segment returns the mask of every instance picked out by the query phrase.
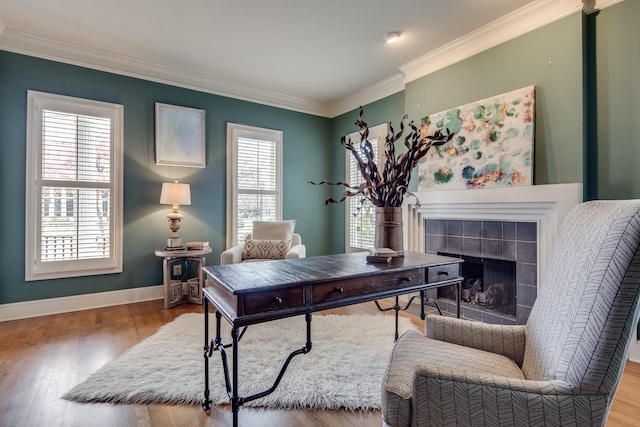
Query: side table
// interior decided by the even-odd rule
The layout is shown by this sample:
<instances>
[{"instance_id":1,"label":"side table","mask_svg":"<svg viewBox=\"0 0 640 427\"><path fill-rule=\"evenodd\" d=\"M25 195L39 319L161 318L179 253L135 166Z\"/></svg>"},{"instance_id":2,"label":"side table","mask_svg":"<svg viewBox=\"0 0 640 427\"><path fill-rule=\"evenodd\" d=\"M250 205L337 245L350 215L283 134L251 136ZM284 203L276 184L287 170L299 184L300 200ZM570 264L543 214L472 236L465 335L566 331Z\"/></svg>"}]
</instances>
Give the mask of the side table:
<instances>
[{"instance_id":1,"label":"side table","mask_svg":"<svg viewBox=\"0 0 640 427\"><path fill-rule=\"evenodd\" d=\"M178 250L155 249L155 255L163 258L163 279L165 308L171 308L183 302L183 284L182 280L171 280L172 274L171 267L178 262L192 262L196 263L196 278L188 279L187 300L190 303L202 304L203 300L202 295L202 289L204 281L203 267L205 266L205 259L204 255L211 253L212 249L209 247L197 250L188 250L184 249Z\"/></svg>"}]
</instances>

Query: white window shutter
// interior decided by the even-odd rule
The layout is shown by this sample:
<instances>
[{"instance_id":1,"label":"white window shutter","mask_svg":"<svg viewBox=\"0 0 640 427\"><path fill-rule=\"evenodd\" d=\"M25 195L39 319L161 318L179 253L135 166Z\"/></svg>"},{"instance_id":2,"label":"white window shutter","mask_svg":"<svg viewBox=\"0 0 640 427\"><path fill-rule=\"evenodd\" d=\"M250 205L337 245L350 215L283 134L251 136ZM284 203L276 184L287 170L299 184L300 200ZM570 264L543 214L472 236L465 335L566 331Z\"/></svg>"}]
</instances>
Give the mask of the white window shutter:
<instances>
[{"instance_id":1,"label":"white window shutter","mask_svg":"<svg viewBox=\"0 0 640 427\"><path fill-rule=\"evenodd\" d=\"M227 128L228 134L228 157L227 244L230 247L242 242L247 234L251 232L253 220L273 221L282 219L282 132L273 130L229 123Z\"/></svg>"},{"instance_id":2,"label":"white window shutter","mask_svg":"<svg viewBox=\"0 0 640 427\"><path fill-rule=\"evenodd\" d=\"M369 249L374 247L375 231L375 208L371 202L362 196L353 196L344 201L347 203L346 212L346 240L345 244L347 252ZM384 152L384 144L387 133L388 124L383 124L370 128L368 139L373 148L375 160L379 167L382 163L380 153ZM347 150L347 166L346 174L348 182L351 186L357 186L364 182L353 154ZM355 132L348 135L355 147L359 147L361 139L359 132Z\"/></svg>"},{"instance_id":3,"label":"white window shutter","mask_svg":"<svg viewBox=\"0 0 640 427\"><path fill-rule=\"evenodd\" d=\"M122 271L122 145L123 107L119 105L30 91L28 98L27 209L25 280L33 280L109 273Z\"/></svg>"}]
</instances>

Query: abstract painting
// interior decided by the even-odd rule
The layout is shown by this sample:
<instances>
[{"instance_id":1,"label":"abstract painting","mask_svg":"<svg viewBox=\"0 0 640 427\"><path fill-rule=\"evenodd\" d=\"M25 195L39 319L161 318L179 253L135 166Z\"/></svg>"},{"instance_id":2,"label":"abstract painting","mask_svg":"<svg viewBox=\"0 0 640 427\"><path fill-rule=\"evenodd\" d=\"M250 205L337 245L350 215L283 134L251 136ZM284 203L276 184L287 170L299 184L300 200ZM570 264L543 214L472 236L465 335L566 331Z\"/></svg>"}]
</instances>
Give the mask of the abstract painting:
<instances>
[{"instance_id":1,"label":"abstract painting","mask_svg":"<svg viewBox=\"0 0 640 427\"><path fill-rule=\"evenodd\" d=\"M528 185L533 185L533 175L535 112L535 86L530 86L421 118L421 135L431 135L437 130L455 132L453 140L441 146L433 147L421 161L418 167L418 190L465 189Z\"/></svg>"},{"instance_id":2,"label":"abstract painting","mask_svg":"<svg viewBox=\"0 0 640 427\"><path fill-rule=\"evenodd\" d=\"M163 165L205 168L205 111L192 108L156 103L156 164Z\"/></svg>"}]
</instances>

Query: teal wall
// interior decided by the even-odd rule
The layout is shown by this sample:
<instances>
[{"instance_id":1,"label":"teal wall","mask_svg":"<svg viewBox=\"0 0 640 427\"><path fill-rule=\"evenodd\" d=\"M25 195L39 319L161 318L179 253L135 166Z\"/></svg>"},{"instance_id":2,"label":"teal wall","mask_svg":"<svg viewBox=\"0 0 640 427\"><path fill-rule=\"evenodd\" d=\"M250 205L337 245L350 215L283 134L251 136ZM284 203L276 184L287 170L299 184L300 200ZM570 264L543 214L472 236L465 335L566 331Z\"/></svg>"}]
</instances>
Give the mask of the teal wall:
<instances>
[{"instance_id":1,"label":"teal wall","mask_svg":"<svg viewBox=\"0 0 640 427\"><path fill-rule=\"evenodd\" d=\"M160 259L153 256L153 249L162 246L169 230L165 218L167 207L158 204L161 182L177 178L192 185L192 205L181 208L185 215L180 233L185 240L209 240L214 248L206 262L214 265L225 245L226 163L226 122L234 122L279 129L284 132L284 218L295 218L310 256L344 251L344 204L324 206L326 196L339 197L341 191L338 187L312 186L309 181L344 179L344 149L340 144L340 136L356 130L357 108L332 119L314 116L0 51L0 200L4 201L0 214L3 236L0 240L0 257L5 263L0 280L0 304L6 303L156 285L161 283ZM640 12L640 1L626 0L589 17L577 13L412 82L401 92L364 106L364 120L373 126L387 121L397 126L405 112L416 122L425 115L533 84L536 88L535 184L593 182L590 192L600 198L640 198L640 170L637 166L640 152L640 29L636 22ZM24 219L26 91L30 89L125 104L125 157L124 270L122 274L32 282L24 282ZM154 102L162 102L207 110L207 167L203 169L156 166L154 158ZM597 138L593 139L593 121L597 121ZM591 111L585 105L594 101Z\"/></svg>"},{"instance_id":2,"label":"teal wall","mask_svg":"<svg viewBox=\"0 0 640 427\"><path fill-rule=\"evenodd\" d=\"M597 172L597 197L603 199L617 199L640 198L640 24L640 0L627 0L599 12L595 19L596 47L595 51L597 91Z\"/></svg>"},{"instance_id":3,"label":"teal wall","mask_svg":"<svg viewBox=\"0 0 640 427\"><path fill-rule=\"evenodd\" d=\"M226 122L233 122L282 130L284 135L284 196L283 216L297 219L296 230L302 234L309 255L321 255L330 252L329 230L331 218L318 208L323 196L311 195L306 181L330 175L332 153L327 143L330 138L330 120L315 116L64 64L0 51L0 198L5 208L0 210L3 237L0 241L0 259L4 260L0 284L0 304L156 285L162 283L161 260L153 255L153 250L164 245L170 232L165 216L171 207L159 204L161 183L175 179L191 184L192 205L180 207L185 216L180 232L184 240L209 240L214 252L207 257L207 264L218 264L220 252L225 248L226 209ZM125 144L124 155L124 264L122 273L97 276L28 282L24 282L24 270L26 97L28 89L116 103L124 105ZM206 169L155 165L154 148L154 102L161 102L206 110Z\"/></svg>"},{"instance_id":4,"label":"teal wall","mask_svg":"<svg viewBox=\"0 0 640 427\"><path fill-rule=\"evenodd\" d=\"M631 199L640 198L640 168L638 164L640 160L640 48L640 27L637 22L640 17L640 2L636 0L628 0L605 9L592 18L595 44L594 53L596 88L590 88L595 91L597 139L594 144L594 168L591 172L596 176L597 187L593 192L598 199ZM637 339L640 340L640 322L637 328Z\"/></svg>"},{"instance_id":5,"label":"teal wall","mask_svg":"<svg viewBox=\"0 0 640 427\"><path fill-rule=\"evenodd\" d=\"M534 178L534 184L545 184L582 182L582 125L582 13L578 13L526 34L407 84L405 89L406 111L410 118L418 122L422 117L471 102L532 85L536 88L536 104Z\"/></svg>"}]
</instances>

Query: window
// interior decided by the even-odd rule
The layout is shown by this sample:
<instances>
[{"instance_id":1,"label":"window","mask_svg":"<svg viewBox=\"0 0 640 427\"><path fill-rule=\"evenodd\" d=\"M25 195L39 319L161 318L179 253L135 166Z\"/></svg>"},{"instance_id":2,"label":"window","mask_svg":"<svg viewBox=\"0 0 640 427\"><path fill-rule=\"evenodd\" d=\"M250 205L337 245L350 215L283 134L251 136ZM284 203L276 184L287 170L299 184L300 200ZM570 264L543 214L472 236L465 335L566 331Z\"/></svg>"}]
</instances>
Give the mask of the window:
<instances>
[{"instance_id":1,"label":"window","mask_svg":"<svg viewBox=\"0 0 640 427\"><path fill-rule=\"evenodd\" d=\"M253 220L282 220L282 132L273 130L228 123L227 131L227 247L231 247L243 241L246 235L251 232Z\"/></svg>"},{"instance_id":2,"label":"window","mask_svg":"<svg viewBox=\"0 0 640 427\"><path fill-rule=\"evenodd\" d=\"M113 273L122 271L122 216L123 106L119 105L32 91L28 91L27 122L27 170L25 246L25 281Z\"/></svg>"},{"instance_id":3,"label":"window","mask_svg":"<svg viewBox=\"0 0 640 427\"><path fill-rule=\"evenodd\" d=\"M347 203L346 212L346 251L351 252L366 249L374 248L375 230L375 208L372 203L364 198L364 196L353 196L344 201ZM388 124L382 124L371 128L368 138L373 147L377 164L381 164L379 153L384 152L384 144L387 133ZM362 183L363 180L352 153L346 150L347 157L346 164L346 175L348 182L351 186L356 186ZM361 138L359 132L355 132L347 136L354 144L358 148Z\"/></svg>"}]
</instances>

